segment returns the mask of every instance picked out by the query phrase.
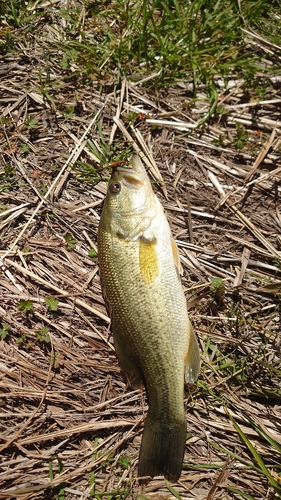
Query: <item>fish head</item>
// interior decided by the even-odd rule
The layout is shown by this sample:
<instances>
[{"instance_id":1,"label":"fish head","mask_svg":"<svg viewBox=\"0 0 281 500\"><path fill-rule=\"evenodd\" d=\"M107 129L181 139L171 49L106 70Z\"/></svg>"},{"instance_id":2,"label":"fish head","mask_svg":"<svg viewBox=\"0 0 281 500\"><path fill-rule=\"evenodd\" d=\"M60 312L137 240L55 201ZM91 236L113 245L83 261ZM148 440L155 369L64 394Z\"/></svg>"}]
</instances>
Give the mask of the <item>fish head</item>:
<instances>
[{"instance_id":1,"label":"fish head","mask_svg":"<svg viewBox=\"0 0 281 500\"><path fill-rule=\"evenodd\" d=\"M134 155L131 160L130 164L126 166L121 165L114 167L108 187L107 196L107 202L110 206L113 213L117 213L124 216L138 214L147 210L151 206L151 202L154 198L154 196L148 176L140 159L137 155Z\"/></svg>"},{"instance_id":2,"label":"fish head","mask_svg":"<svg viewBox=\"0 0 281 500\"><path fill-rule=\"evenodd\" d=\"M115 235L128 241L136 239L148 228L157 211L157 200L153 192L148 175L139 157L134 154L128 166L120 165L113 167L111 178L108 186L107 195L105 201L103 214L106 219L106 224L110 226L110 231Z\"/></svg>"}]
</instances>

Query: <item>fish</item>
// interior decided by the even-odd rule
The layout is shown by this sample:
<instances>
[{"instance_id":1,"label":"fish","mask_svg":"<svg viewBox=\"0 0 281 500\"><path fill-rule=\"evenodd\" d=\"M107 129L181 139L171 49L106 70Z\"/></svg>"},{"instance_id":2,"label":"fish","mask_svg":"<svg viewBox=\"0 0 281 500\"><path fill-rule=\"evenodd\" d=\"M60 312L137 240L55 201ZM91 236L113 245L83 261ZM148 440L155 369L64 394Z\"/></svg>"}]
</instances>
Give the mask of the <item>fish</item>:
<instances>
[{"instance_id":1,"label":"fish","mask_svg":"<svg viewBox=\"0 0 281 500\"><path fill-rule=\"evenodd\" d=\"M184 401L184 382L191 383L196 381L200 368L200 351L194 331L188 315L186 301L180 278L180 259L177 245L172 237L170 227L162 206L154 192L148 176L139 156L134 155L128 164L121 164L113 167L100 219L98 231L98 255L100 275L102 287L111 320L111 326L116 354L127 385L134 389L145 387L148 403L148 411L145 420L139 455L138 477L164 475L169 481L177 481L181 474L186 443L187 422Z\"/></svg>"}]
</instances>

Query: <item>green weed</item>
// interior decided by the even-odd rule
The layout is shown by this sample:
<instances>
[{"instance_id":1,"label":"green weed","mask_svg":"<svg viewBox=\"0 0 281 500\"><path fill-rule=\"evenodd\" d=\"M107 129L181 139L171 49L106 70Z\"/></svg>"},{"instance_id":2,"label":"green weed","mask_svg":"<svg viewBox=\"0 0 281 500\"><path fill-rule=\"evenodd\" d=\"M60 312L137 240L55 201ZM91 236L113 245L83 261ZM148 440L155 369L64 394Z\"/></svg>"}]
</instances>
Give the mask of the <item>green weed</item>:
<instances>
[{"instance_id":1,"label":"green weed","mask_svg":"<svg viewBox=\"0 0 281 500\"><path fill-rule=\"evenodd\" d=\"M53 164L49 167L51 172L56 173L60 171L61 169L61 167L60 166L56 164Z\"/></svg>"},{"instance_id":2,"label":"green weed","mask_svg":"<svg viewBox=\"0 0 281 500\"><path fill-rule=\"evenodd\" d=\"M50 93L50 89L51 90L53 86L50 82L49 75L49 66L48 61L46 61L47 71L47 72L46 76L43 76L43 74L41 70L39 71L39 75L40 89L42 96L51 104L51 108L55 110L56 108L55 102L53 98Z\"/></svg>"},{"instance_id":3,"label":"green weed","mask_svg":"<svg viewBox=\"0 0 281 500\"><path fill-rule=\"evenodd\" d=\"M210 289L211 295L213 299L217 304L220 308L223 304L224 295L225 291L225 285L221 277L211 278Z\"/></svg>"},{"instance_id":4,"label":"green weed","mask_svg":"<svg viewBox=\"0 0 281 500\"><path fill-rule=\"evenodd\" d=\"M8 336L9 332L9 331L11 327L9 324L5 323L1 323L0 332L0 337L1 339L5 339Z\"/></svg>"},{"instance_id":5,"label":"green weed","mask_svg":"<svg viewBox=\"0 0 281 500\"><path fill-rule=\"evenodd\" d=\"M64 116L68 118L71 118L75 116L75 111L73 106L66 106L63 111Z\"/></svg>"},{"instance_id":6,"label":"green weed","mask_svg":"<svg viewBox=\"0 0 281 500\"><path fill-rule=\"evenodd\" d=\"M55 456L50 458L49 463L49 476L51 481L55 478L54 467L54 462L57 462L57 473L58 475L62 474L63 470L63 466L61 458L57 456ZM63 481L62 483L57 486L52 487L52 498L56 500L64 500L65 498L65 485Z\"/></svg>"},{"instance_id":7,"label":"green weed","mask_svg":"<svg viewBox=\"0 0 281 500\"><path fill-rule=\"evenodd\" d=\"M26 339L26 334L24 334L20 335L16 340L16 343L20 345L24 343Z\"/></svg>"},{"instance_id":8,"label":"green weed","mask_svg":"<svg viewBox=\"0 0 281 500\"><path fill-rule=\"evenodd\" d=\"M39 191L42 196L43 196L47 193L48 189L48 187L45 183L41 181L39 185Z\"/></svg>"},{"instance_id":9,"label":"green weed","mask_svg":"<svg viewBox=\"0 0 281 500\"><path fill-rule=\"evenodd\" d=\"M98 500L107 499L119 499L123 499L127 498L130 488L128 485L122 492L122 490L106 491L96 491L95 482L96 475L95 474L95 470L94 468L90 471L89 478L89 484L91 488L90 493L91 496ZM101 450L97 449L100 447L98 445L99 439L95 438L93 445L94 445L94 450L92 456L92 461L94 462L98 459L104 456L104 460L100 464L101 467L104 468L108 466L112 469L112 463L114 459L114 453L108 453L105 449ZM125 456L121 456L118 462L123 469L129 468L131 462L130 457Z\"/></svg>"},{"instance_id":10,"label":"green weed","mask_svg":"<svg viewBox=\"0 0 281 500\"><path fill-rule=\"evenodd\" d=\"M7 0L7 2L3 2L3 3L0 7L0 19L5 19L8 23L16 28L20 26L21 22L24 17L26 13L26 4L27 3L22 0Z\"/></svg>"},{"instance_id":11,"label":"green weed","mask_svg":"<svg viewBox=\"0 0 281 500\"><path fill-rule=\"evenodd\" d=\"M92 182L100 180L100 176L98 173L96 168L91 164L85 163L87 162L77 161L73 167L72 168L73 172L77 178L80 182ZM93 150L93 148L90 149Z\"/></svg>"},{"instance_id":12,"label":"green weed","mask_svg":"<svg viewBox=\"0 0 281 500\"><path fill-rule=\"evenodd\" d=\"M27 262L29 262L31 258L31 249L28 245L24 247L22 251L24 259Z\"/></svg>"},{"instance_id":13,"label":"green weed","mask_svg":"<svg viewBox=\"0 0 281 500\"><path fill-rule=\"evenodd\" d=\"M21 149L23 153L28 153L30 150L30 148L28 144L25 143L21 145Z\"/></svg>"},{"instance_id":14,"label":"green weed","mask_svg":"<svg viewBox=\"0 0 281 500\"><path fill-rule=\"evenodd\" d=\"M49 329L48 327L42 327L42 329L40 330L35 331L34 333L36 337L39 341L39 342L46 343L50 343L50 337L48 333Z\"/></svg>"},{"instance_id":15,"label":"green weed","mask_svg":"<svg viewBox=\"0 0 281 500\"><path fill-rule=\"evenodd\" d=\"M119 459L119 463L123 470L124 469L128 469L130 467L131 463L131 457L124 455L122 455Z\"/></svg>"},{"instance_id":16,"label":"green weed","mask_svg":"<svg viewBox=\"0 0 281 500\"><path fill-rule=\"evenodd\" d=\"M32 309L33 307L33 305L32 301L28 300L21 299L19 302L19 304L17 306L18 309L24 313L26 313Z\"/></svg>"},{"instance_id":17,"label":"green weed","mask_svg":"<svg viewBox=\"0 0 281 500\"><path fill-rule=\"evenodd\" d=\"M98 255L96 250L92 248L92 250L91 248L88 254L91 259L96 260L98 257Z\"/></svg>"},{"instance_id":18,"label":"green weed","mask_svg":"<svg viewBox=\"0 0 281 500\"><path fill-rule=\"evenodd\" d=\"M66 244L67 249L70 250L74 249L76 246L76 241L70 233L66 233L64 237Z\"/></svg>"},{"instance_id":19,"label":"green weed","mask_svg":"<svg viewBox=\"0 0 281 500\"><path fill-rule=\"evenodd\" d=\"M51 297L46 297L44 298L47 308L51 311L57 311L58 307L58 300L53 296L49 296Z\"/></svg>"},{"instance_id":20,"label":"green weed","mask_svg":"<svg viewBox=\"0 0 281 500\"><path fill-rule=\"evenodd\" d=\"M17 173L16 169L13 164L7 163L4 167L4 168L0 170L0 193L5 191L9 191L20 187L25 185L23 181L22 183L22 179ZM1 150L5 151L5 145L3 145Z\"/></svg>"},{"instance_id":21,"label":"green weed","mask_svg":"<svg viewBox=\"0 0 281 500\"><path fill-rule=\"evenodd\" d=\"M14 166L10 164L6 164L8 165L5 165L4 170L3 172L0 172L0 178L2 178L4 180L8 180L14 177L16 173L16 170Z\"/></svg>"},{"instance_id":22,"label":"green weed","mask_svg":"<svg viewBox=\"0 0 281 500\"><path fill-rule=\"evenodd\" d=\"M26 122L25 121L26 126L29 130L32 129L33 129L37 128L38 124L38 119L37 121L34 117L30 116L31 117L27 117Z\"/></svg>"},{"instance_id":23,"label":"green weed","mask_svg":"<svg viewBox=\"0 0 281 500\"><path fill-rule=\"evenodd\" d=\"M245 146L249 138L248 132L247 131L243 126L238 123L236 125L236 136L233 142L233 144L237 150L242 150Z\"/></svg>"},{"instance_id":24,"label":"green weed","mask_svg":"<svg viewBox=\"0 0 281 500\"><path fill-rule=\"evenodd\" d=\"M55 370L59 369L62 363L63 363L63 359L60 353L56 351L52 354L50 361L52 368Z\"/></svg>"}]
</instances>

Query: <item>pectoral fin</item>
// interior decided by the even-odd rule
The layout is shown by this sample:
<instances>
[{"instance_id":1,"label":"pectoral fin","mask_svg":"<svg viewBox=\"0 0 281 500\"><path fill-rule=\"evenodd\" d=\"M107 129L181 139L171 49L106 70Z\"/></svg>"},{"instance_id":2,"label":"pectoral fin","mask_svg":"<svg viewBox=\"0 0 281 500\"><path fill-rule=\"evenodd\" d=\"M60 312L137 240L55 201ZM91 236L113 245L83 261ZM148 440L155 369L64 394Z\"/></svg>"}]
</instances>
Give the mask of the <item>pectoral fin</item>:
<instances>
[{"instance_id":1,"label":"pectoral fin","mask_svg":"<svg viewBox=\"0 0 281 500\"><path fill-rule=\"evenodd\" d=\"M130 388L136 389L144 386L143 378L141 370L131 357L126 347L122 342L113 327L113 331L114 345L117 357L124 377L125 381Z\"/></svg>"},{"instance_id":2,"label":"pectoral fin","mask_svg":"<svg viewBox=\"0 0 281 500\"><path fill-rule=\"evenodd\" d=\"M189 338L190 338L188 350L185 359L185 380L188 384L194 382L197 378L199 373L200 367L200 352L198 344L191 322L189 320Z\"/></svg>"},{"instance_id":3,"label":"pectoral fin","mask_svg":"<svg viewBox=\"0 0 281 500\"><path fill-rule=\"evenodd\" d=\"M174 240L175 239L171 238L171 244L173 253L174 261L179 277L182 273L182 267L180 262L180 258L179 251L177 245Z\"/></svg>"}]
</instances>

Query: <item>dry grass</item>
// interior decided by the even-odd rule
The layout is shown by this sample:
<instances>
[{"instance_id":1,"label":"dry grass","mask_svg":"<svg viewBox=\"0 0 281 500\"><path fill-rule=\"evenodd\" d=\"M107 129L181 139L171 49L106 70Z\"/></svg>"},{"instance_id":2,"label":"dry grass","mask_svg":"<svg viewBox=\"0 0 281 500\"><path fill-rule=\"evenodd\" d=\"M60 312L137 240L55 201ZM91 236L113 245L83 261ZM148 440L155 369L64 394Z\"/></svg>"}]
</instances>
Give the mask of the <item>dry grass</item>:
<instances>
[{"instance_id":1,"label":"dry grass","mask_svg":"<svg viewBox=\"0 0 281 500\"><path fill-rule=\"evenodd\" d=\"M262 459L273 480L280 483L281 415L280 353L281 225L280 202L281 191L280 82L272 80L270 94L258 101L244 95L243 81L234 81L227 90L220 81L219 101L227 113L215 115L208 125L197 130L196 126L206 114L203 102L206 90L203 86L198 89L200 99L195 107L189 109L189 87L181 83L155 93L144 88L142 83L125 79L117 92L109 83L100 93L98 81L82 88L61 80L54 97L56 107L38 80L38 71L44 67L44 52L49 46L43 39L28 53L3 56L2 65L6 72L0 82L2 127L0 140L1 198L0 231L1 241L0 317L2 324L0 347L1 354L0 403L1 449L0 498L40 498L77 499L95 498L206 499L276 499L274 491L256 458L235 427L235 421ZM198 385L186 389L188 432L184 469L179 482L172 486L159 477L144 486L138 486L137 460L146 406L144 395L126 390L114 353L107 314L101 292L97 260L88 254L95 248L100 209L106 190L106 172L102 168L125 149L142 154L156 184L155 188L164 205L181 253L184 283L191 317L196 328L202 350L202 368ZM59 78L55 56L48 69L50 78ZM56 297L55 310L45 301L49 297ZM75 113L70 116L64 111L70 105Z\"/></svg>"}]
</instances>

